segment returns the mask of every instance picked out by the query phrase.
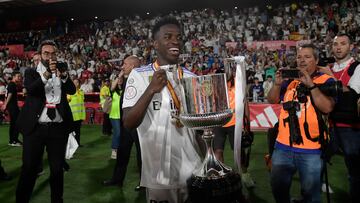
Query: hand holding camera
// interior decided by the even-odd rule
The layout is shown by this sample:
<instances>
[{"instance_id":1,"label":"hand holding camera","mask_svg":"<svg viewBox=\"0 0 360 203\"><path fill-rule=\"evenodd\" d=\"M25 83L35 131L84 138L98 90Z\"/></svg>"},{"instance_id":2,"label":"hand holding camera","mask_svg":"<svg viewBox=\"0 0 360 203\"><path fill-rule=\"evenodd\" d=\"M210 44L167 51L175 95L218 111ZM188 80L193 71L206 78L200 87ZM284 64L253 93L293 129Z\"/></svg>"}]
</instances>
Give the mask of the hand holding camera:
<instances>
[{"instance_id":1,"label":"hand holding camera","mask_svg":"<svg viewBox=\"0 0 360 203\"><path fill-rule=\"evenodd\" d=\"M43 75L46 79L48 79L50 78L52 73L56 73L56 76L62 78L60 79L64 79L66 78L68 74L67 73L67 64L64 62L59 62L55 60L51 59L49 61L49 68L48 66L47 71L44 72Z\"/></svg>"}]
</instances>

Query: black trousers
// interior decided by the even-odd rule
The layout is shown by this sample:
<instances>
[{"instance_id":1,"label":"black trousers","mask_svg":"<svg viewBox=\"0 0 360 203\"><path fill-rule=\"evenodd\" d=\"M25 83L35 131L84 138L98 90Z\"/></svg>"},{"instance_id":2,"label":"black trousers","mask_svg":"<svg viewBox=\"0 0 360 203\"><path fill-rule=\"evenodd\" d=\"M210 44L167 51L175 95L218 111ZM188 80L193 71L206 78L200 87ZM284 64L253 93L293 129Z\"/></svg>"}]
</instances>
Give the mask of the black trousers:
<instances>
[{"instance_id":1,"label":"black trousers","mask_svg":"<svg viewBox=\"0 0 360 203\"><path fill-rule=\"evenodd\" d=\"M137 164L139 173L139 177L141 177L141 170L142 164L141 157L141 153L138 135L136 129L134 130L129 131L129 130L123 127L121 127L120 145L119 146L117 150L117 156L115 168L114 168L112 180L113 180L122 185L124 181L130 157L132 147L134 143L135 143L137 154Z\"/></svg>"},{"instance_id":2,"label":"black trousers","mask_svg":"<svg viewBox=\"0 0 360 203\"><path fill-rule=\"evenodd\" d=\"M79 145L80 145L80 132L82 121L83 120L79 120L77 121L73 121L73 130L75 133L75 138Z\"/></svg>"},{"instance_id":3,"label":"black trousers","mask_svg":"<svg viewBox=\"0 0 360 203\"><path fill-rule=\"evenodd\" d=\"M10 120L9 133L9 143L16 142L20 141L19 140L19 132L16 126L16 121L18 117L19 113L19 109L9 109Z\"/></svg>"},{"instance_id":4,"label":"black trousers","mask_svg":"<svg viewBox=\"0 0 360 203\"><path fill-rule=\"evenodd\" d=\"M3 177L5 177L7 175L4 169L1 164L1 159L0 161L0 178Z\"/></svg>"},{"instance_id":5,"label":"black trousers","mask_svg":"<svg viewBox=\"0 0 360 203\"><path fill-rule=\"evenodd\" d=\"M103 119L102 132L104 135L108 135L111 136L112 132L112 126L109 118L109 114L105 113L103 115Z\"/></svg>"},{"instance_id":6,"label":"black trousers","mask_svg":"<svg viewBox=\"0 0 360 203\"><path fill-rule=\"evenodd\" d=\"M37 176L38 168L41 163L43 151L46 146L50 170L50 177L51 199L52 203L63 203L63 193L64 171L63 171L65 151L65 145L68 137L66 129L62 123L51 123L48 125L37 125L32 133L23 136L23 150L22 159L23 163L19 180L16 192L16 203L26 203L30 200Z\"/></svg>"}]
</instances>

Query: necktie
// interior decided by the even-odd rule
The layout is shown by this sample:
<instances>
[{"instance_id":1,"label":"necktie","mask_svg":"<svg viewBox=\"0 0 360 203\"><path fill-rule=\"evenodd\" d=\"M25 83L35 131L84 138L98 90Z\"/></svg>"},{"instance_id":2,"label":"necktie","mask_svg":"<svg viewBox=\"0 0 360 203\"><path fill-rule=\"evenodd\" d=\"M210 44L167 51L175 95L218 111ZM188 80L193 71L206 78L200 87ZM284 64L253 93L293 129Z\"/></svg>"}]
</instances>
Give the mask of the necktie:
<instances>
[{"instance_id":1,"label":"necktie","mask_svg":"<svg viewBox=\"0 0 360 203\"><path fill-rule=\"evenodd\" d=\"M50 120L54 120L56 116L56 113L55 108L47 108L47 116L48 116Z\"/></svg>"}]
</instances>

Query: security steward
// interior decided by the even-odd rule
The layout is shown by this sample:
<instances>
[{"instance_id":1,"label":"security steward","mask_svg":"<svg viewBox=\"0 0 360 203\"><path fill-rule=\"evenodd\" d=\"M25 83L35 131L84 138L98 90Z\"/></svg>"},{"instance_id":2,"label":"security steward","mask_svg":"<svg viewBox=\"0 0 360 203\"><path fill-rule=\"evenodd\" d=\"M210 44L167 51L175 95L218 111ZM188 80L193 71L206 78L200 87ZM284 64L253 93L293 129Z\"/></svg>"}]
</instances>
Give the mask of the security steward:
<instances>
[{"instance_id":1,"label":"security steward","mask_svg":"<svg viewBox=\"0 0 360 203\"><path fill-rule=\"evenodd\" d=\"M68 99L71 110L73 117L74 122L73 123L73 130L75 133L75 138L79 145L79 146L83 146L80 143L80 132L82 121L84 121L86 117L85 107L84 102L84 91L80 89L80 80L78 79L74 79L73 82L76 88L76 93L72 95L68 95Z\"/></svg>"}]
</instances>

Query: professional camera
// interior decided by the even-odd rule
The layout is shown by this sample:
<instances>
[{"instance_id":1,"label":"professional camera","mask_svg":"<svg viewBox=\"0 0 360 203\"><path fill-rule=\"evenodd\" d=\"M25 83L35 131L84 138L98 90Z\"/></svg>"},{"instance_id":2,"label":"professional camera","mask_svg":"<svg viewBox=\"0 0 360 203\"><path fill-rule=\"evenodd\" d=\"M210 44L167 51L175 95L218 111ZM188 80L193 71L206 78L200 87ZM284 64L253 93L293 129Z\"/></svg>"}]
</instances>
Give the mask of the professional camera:
<instances>
[{"instance_id":1,"label":"professional camera","mask_svg":"<svg viewBox=\"0 0 360 203\"><path fill-rule=\"evenodd\" d=\"M319 89L321 92L328 96L329 96L333 97L338 96L343 92L342 89L342 85L341 81L335 81L324 84L315 84ZM310 90L302 83L301 83L296 87L298 101L301 103L303 103L307 102L307 96L310 95Z\"/></svg>"},{"instance_id":2,"label":"professional camera","mask_svg":"<svg viewBox=\"0 0 360 203\"><path fill-rule=\"evenodd\" d=\"M285 124L286 123L289 123L290 139L290 144L292 147L292 143L300 144L303 143L300 128L299 122L296 111L300 111L300 106L299 102L293 101L289 101L284 103L283 104L283 109L288 112L289 116L283 120Z\"/></svg>"},{"instance_id":3,"label":"professional camera","mask_svg":"<svg viewBox=\"0 0 360 203\"><path fill-rule=\"evenodd\" d=\"M56 65L57 70L58 70L62 73L68 70L68 66L67 63L63 62L57 62Z\"/></svg>"}]
</instances>

